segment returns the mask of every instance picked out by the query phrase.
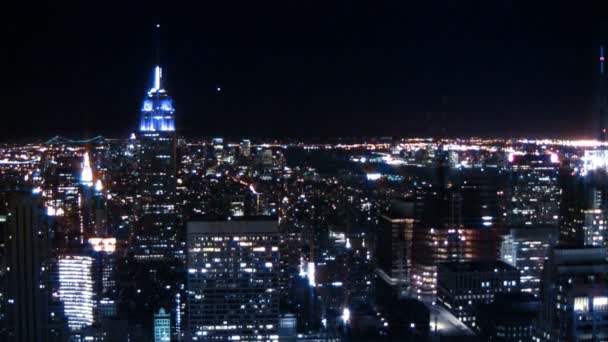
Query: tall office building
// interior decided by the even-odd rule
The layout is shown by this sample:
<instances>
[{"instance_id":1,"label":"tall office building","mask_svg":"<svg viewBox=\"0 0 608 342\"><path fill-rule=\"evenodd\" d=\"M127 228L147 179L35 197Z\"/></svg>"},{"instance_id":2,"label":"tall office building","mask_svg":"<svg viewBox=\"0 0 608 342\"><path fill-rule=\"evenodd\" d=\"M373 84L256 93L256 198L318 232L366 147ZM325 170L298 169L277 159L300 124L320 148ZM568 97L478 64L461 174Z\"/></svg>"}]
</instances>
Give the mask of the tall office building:
<instances>
[{"instance_id":1,"label":"tall office building","mask_svg":"<svg viewBox=\"0 0 608 342\"><path fill-rule=\"evenodd\" d=\"M44 165L42 176L44 182L41 186L41 194L45 201L44 206L46 207L48 215L68 218L76 214L78 210L79 187L80 181L77 174L74 171L74 166L78 161L74 156L56 151L50 151Z\"/></svg>"},{"instance_id":2,"label":"tall office building","mask_svg":"<svg viewBox=\"0 0 608 342\"><path fill-rule=\"evenodd\" d=\"M133 232L132 240L135 257L140 261L166 259L172 259L179 250L176 196L176 144L174 110L172 101L161 84L162 76L162 69L157 65L154 70L154 85L148 92L142 107L139 131L140 145L138 175L139 173L139 220Z\"/></svg>"},{"instance_id":3,"label":"tall office building","mask_svg":"<svg viewBox=\"0 0 608 342\"><path fill-rule=\"evenodd\" d=\"M507 225L513 227L548 225L557 226L559 221L560 207L562 190L558 183L559 172L558 165L550 154L544 155L509 156L510 164L509 183L507 207Z\"/></svg>"},{"instance_id":4,"label":"tall office building","mask_svg":"<svg viewBox=\"0 0 608 342\"><path fill-rule=\"evenodd\" d=\"M2 298L4 309L2 325L4 329L1 336L3 340L23 342L30 342L46 341L50 334L47 329L49 296L48 291L48 276L49 268L47 264L50 250L50 243L47 225L44 220L40 197L24 192L10 192L0 194L1 214L1 226L5 248L2 260L2 270L0 274L2 278L4 291Z\"/></svg>"},{"instance_id":5,"label":"tall office building","mask_svg":"<svg viewBox=\"0 0 608 342\"><path fill-rule=\"evenodd\" d=\"M434 302L436 297L437 275L437 265L443 262L452 261L457 262L495 260L499 258L500 238L497 229L494 225L494 218L487 220L482 217L476 218L479 214L465 216L462 209L463 199L458 189L448 188L435 190L433 186L433 190L427 192L417 199L416 206L422 207L416 210L420 218L415 220L412 247L411 291L413 296L425 302Z\"/></svg>"},{"instance_id":6,"label":"tall office building","mask_svg":"<svg viewBox=\"0 0 608 342\"><path fill-rule=\"evenodd\" d=\"M559 231L555 226L543 227L532 226L523 228L513 228L509 230L508 234L504 235L501 250L501 260L517 268L520 273L521 290L538 296L540 292L540 283L545 262L548 260L551 248L557 244L559 239Z\"/></svg>"},{"instance_id":7,"label":"tall office building","mask_svg":"<svg viewBox=\"0 0 608 342\"><path fill-rule=\"evenodd\" d=\"M90 254L93 260L92 271L94 290L97 298L99 317L110 317L115 316L116 308L115 300L117 299L118 290L116 284L116 238L90 238L88 241L92 250Z\"/></svg>"},{"instance_id":8,"label":"tall office building","mask_svg":"<svg viewBox=\"0 0 608 342\"><path fill-rule=\"evenodd\" d=\"M187 312L192 340L214 341L241 340L239 341L278 340L279 315L278 306L279 257L278 246L279 242L277 221L264 218L246 218L218 221L188 221L187 250L188 277L187 286L188 293Z\"/></svg>"},{"instance_id":9,"label":"tall office building","mask_svg":"<svg viewBox=\"0 0 608 342\"><path fill-rule=\"evenodd\" d=\"M411 265L412 243L414 224L414 202L410 202L394 200L389 211L381 215L380 224L377 235L376 257L377 263L377 273L380 277L396 295L395 298L403 297L408 294Z\"/></svg>"},{"instance_id":10,"label":"tall office building","mask_svg":"<svg viewBox=\"0 0 608 342\"><path fill-rule=\"evenodd\" d=\"M70 331L76 333L87 327L91 326L94 322L94 314L96 305L95 298L93 276L93 258L88 256L72 255L64 255L59 257L58 263L59 267L59 297L64 307L64 314L67 320Z\"/></svg>"},{"instance_id":11,"label":"tall office building","mask_svg":"<svg viewBox=\"0 0 608 342\"><path fill-rule=\"evenodd\" d=\"M540 312L536 334L535 341L603 341L608 340L608 254L605 248L597 247L578 248L562 247L555 247L551 252L548 262L543 272Z\"/></svg>"},{"instance_id":12,"label":"tall office building","mask_svg":"<svg viewBox=\"0 0 608 342\"><path fill-rule=\"evenodd\" d=\"M604 197L605 191L600 190L601 185L595 183L592 177L569 177L565 187L563 213L563 220L560 229L560 243L564 245L573 246L608 246L608 224L606 221L606 210Z\"/></svg>"}]
</instances>

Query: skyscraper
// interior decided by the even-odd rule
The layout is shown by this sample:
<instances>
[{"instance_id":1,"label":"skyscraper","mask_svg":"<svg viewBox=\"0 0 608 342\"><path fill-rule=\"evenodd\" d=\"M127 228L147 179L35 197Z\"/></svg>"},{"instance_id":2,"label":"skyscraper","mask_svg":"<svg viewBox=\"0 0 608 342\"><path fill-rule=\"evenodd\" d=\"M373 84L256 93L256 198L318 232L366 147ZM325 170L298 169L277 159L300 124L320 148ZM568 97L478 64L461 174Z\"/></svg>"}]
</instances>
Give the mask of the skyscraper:
<instances>
[{"instance_id":1,"label":"skyscraper","mask_svg":"<svg viewBox=\"0 0 608 342\"><path fill-rule=\"evenodd\" d=\"M115 273L116 263L116 238L90 238L88 241L92 250L90 255L93 259L93 268L92 272L94 287L94 291L97 296L99 316L113 316L116 310L116 305L115 301L117 298L116 277Z\"/></svg>"},{"instance_id":2,"label":"skyscraper","mask_svg":"<svg viewBox=\"0 0 608 342\"><path fill-rule=\"evenodd\" d=\"M5 308L3 326L8 328L0 338L12 341L24 342L29 341L46 341L49 335L47 330L49 297L48 292L48 258L50 250L50 241L47 227L43 219L43 213L40 198L25 192L12 192L0 195L3 219L1 228L4 235L5 248L0 275L4 282L6 291L1 299Z\"/></svg>"},{"instance_id":3,"label":"skyscraper","mask_svg":"<svg viewBox=\"0 0 608 342\"><path fill-rule=\"evenodd\" d=\"M147 260L170 259L178 252L177 211L175 198L176 194L176 147L174 113L172 101L161 84L162 70L157 65L154 70L154 86L148 91L142 106L139 132L140 144L138 173L139 177L139 220L133 233L132 240L135 248L134 253L138 260Z\"/></svg>"},{"instance_id":4,"label":"skyscraper","mask_svg":"<svg viewBox=\"0 0 608 342\"><path fill-rule=\"evenodd\" d=\"M521 290L524 292L529 292L537 296L540 291L540 286L542 271L546 260L548 259L551 248L557 244L559 236L558 228L553 226L546 227L531 226L523 228L511 228L508 234L504 235L501 250L501 259L505 262L517 268L520 273Z\"/></svg>"},{"instance_id":5,"label":"skyscraper","mask_svg":"<svg viewBox=\"0 0 608 342\"><path fill-rule=\"evenodd\" d=\"M424 191L415 204L421 208L416 210L421 219L415 219L412 243L412 260L411 283L412 295L421 300L427 302L435 302L437 281L437 265L443 262L452 261L458 262L496 260L499 255L499 237L497 228L493 226L495 215L486 220L485 215L480 217L472 211L462 210L463 204L463 197L457 188L447 188L438 190Z\"/></svg>"},{"instance_id":6,"label":"skyscraper","mask_svg":"<svg viewBox=\"0 0 608 342\"><path fill-rule=\"evenodd\" d=\"M412 240L414 225L414 202L396 201L391 202L391 207L389 211L381 215L381 223L377 235L377 246L376 250L378 267L377 272L382 280L383 279L396 294L395 298L405 296L407 293L411 267Z\"/></svg>"},{"instance_id":7,"label":"skyscraper","mask_svg":"<svg viewBox=\"0 0 608 342\"><path fill-rule=\"evenodd\" d=\"M568 177L564 193L563 218L560 228L560 242L562 245L575 246L607 246L608 240L608 232L606 219L605 194L604 185L596 183L596 177Z\"/></svg>"},{"instance_id":8,"label":"skyscraper","mask_svg":"<svg viewBox=\"0 0 608 342\"><path fill-rule=\"evenodd\" d=\"M188 278L187 286L188 292L187 310L192 340L215 341L238 340L243 341L278 340L279 313L278 309L279 243L277 221L260 218L246 218L218 221L196 221L188 222L187 252Z\"/></svg>"},{"instance_id":9,"label":"skyscraper","mask_svg":"<svg viewBox=\"0 0 608 342\"><path fill-rule=\"evenodd\" d=\"M93 264L93 258L88 256L72 255L65 255L59 257L59 297L64 307L64 314L67 319L68 326L72 332L77 332L87 327L91 326L94 322L95 298L92 270Z\"/></svg>"},{"instance_id":10,"label":"skyscraper","mask_svg":"<svg viewBox=\"0 0 608 342\"><path fill-rule=\"evenodd\" d=\"M507 210L507 222L509 226L514 227L549 225L558 226L562 191L558 183L559 171L559 164L553 162L550 154L538 155L527 154L522 156L510 156L510 165Z\"/></svg>"}]
</instances>

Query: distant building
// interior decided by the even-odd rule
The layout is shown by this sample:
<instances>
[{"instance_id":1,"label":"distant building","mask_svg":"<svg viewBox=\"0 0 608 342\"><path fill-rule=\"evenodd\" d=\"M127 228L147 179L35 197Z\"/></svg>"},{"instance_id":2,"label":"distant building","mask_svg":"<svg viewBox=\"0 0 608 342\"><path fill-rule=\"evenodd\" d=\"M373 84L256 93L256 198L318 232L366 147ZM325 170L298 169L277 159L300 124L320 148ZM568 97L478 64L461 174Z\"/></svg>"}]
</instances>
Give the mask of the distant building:
<instances>
[{"instance_id":1,"label":"distant building","mask_svg":"<svg viewBox=\"0 0 608 342\"><path fill-rule=\"evenodd\" d=\"M605 192L600 189L600 185L596 184L592 177L571 177L567 183L566 191L564 195L565 200L563 212L563 220L560 230L560 244L570 246L582 247L583 246L601 246L608 247L608 223L606 218L605 197Z\"/></svg>"},{"instance_id":2,"label":"distant building","mask_svg":"<svg viewBox=\"0 0 608 342\"><path fill-rule=\"evenodd\" d=\"M455 205L453 214L456 222L466 228L477 229L502 228L504 224L505 209L504 182L503 177L497 169L472 168L468 169L451 168L450 178L456 188L456 193L458 200Z\"/></svg>"},{"instance_id":3,"label":"distant building","mask_svg":"<svg viewBox=\"0 0 608 342\"><path fill-rule=\"evenodd\" d=\"M550 154L540 155L527 154L520 156L510 156L510 168L507 207L507 225L517 227L547 225L557 226L559 222L560 207L562 190L558 183L559 171L558 164Z\"/></svg>"},{"instance_id":4,"label":"distant building","mask_svg":"<svg viewBox=\"0 0 608 342\"><path fill-rule=\"evenodd\" d=\"M608 223L606 220L605 214L603 210L599 208L587 209L582 212L584 219L582 228L584 236L584 245L589 246L601 246L605 247L608 246Z\"/></svg>"},{"instance_id":5,"label":"distant building","mask_svg":"<svg viewBox=\"0 0 608 342\"><path fill-rule=\"evenodd\" d=\"M477 305L486 304L492 303L496 294L506 292L519 292L519 273L516 268L501 261L488 261L486 262L449 262L439 264L437 272L437 301L444 306L455 316L465 324L473 328L476 326L475 320Z\"/></svg>"},{"instance_id":6,"label":"distant building","mask_svg":"<svg viewBox=\"0 0 608 342\"><path fill-rule=\"evenodd\" d=\"M273 164L273 153L271 149L263 149L263 150L257 152L256 159L257 163L258 163L264 166L272 166Z\"/></svg>"},{"instance_id":7,"label":"distant building","mask_svg":"<svg viewBox=\"0 0 608 342\"><path fill-rule=\"evenodd\" d=\"M158 313L154 314L154 342L171 342L171 321L169 313L165 312L164 308L160 308Z\"/></svg>"},{"instance_id":8,"label":"distant building","mask_svg":"<svg viewBox=\"0 0 608 342\"><path fill-rule=\"evenodd\" d=\"M543 272L541 299L541 308L536 332L535 341L603 341L608 340L608 253L605 248L595 247L578 248L556 247L551 250L550 258Z\"/></svg>"},{"instance_id":9,"label":"distant building","mask_svg":"<svg viewBox=\"0 0 608 342\"><path fill-rule=\"evenodd\" d=\"M496 294L493 303L480 305L477 310L477 317L476 321L478 326L479 334L483 341L494 342L531 342L533 337L534 327L534 323L537 317L539 310L539 301L530 293L519 292L511 293L502 293Z\"/></svg>"},{"instance_id":10,"label":"distant building","mask_svg":"<svg viewBox=\"0 0 608 342\"><path fill-rule=\"evenodd\" d=\"M248 139L243 139L240 144L240 154L245 157L249 157L251 154L251 141Z\"/></svg>"},{"instance_id":11,"label":"distant building","mask_svg":"<svg viewBox=\"0 0 608 342\"><path fill-rule=\"evenodd\" d=\"M279 318L278 304L279 292L279 241L277 221L266 218L243 217L238 219L190 221L187 226L187 259L188 273L187 287L188 293L187 312L192 340L238 340L243 341L278 340Z\"/></svg>"},{"instance_id":12,"label":"distant building","mask_svg":"<svg viewBox=\"0 0 608 342\"><path fill-rule=\"evenodd\" d=\"M521 290L538 296L540 292L540 285L543 268L546 260L548 259L551 248L557 244L559 239L559 232L557 228L553 226L545 227L532 226L523 228L511 228L507 235L503 236L503 240L501 250L501 260L517 268L520 273Z\"/></svg>"}]
</instances>

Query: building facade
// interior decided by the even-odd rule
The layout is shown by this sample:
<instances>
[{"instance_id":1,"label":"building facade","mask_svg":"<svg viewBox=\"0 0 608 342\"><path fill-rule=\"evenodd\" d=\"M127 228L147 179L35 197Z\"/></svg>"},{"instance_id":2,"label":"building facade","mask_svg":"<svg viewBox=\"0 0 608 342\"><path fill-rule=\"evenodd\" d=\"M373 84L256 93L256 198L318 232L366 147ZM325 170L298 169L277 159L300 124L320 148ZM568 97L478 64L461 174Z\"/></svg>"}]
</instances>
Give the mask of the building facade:
<instances>
[{"instance_id":1,"label":"building facade","mask_svg":"<svg viewBox=\"0 0 608 342\"><path fill-rule=\"evenodd\" d=\"M170 314L165 311L162 307L154 316L154 342L171 342L171 318Z\"/></svg>"},{"instance_id":2,"label":"building facade","mask_svg":"<svg viewBox=\"0 0 608 342\"><path fill-rule=\"evenodd\" d=\"M476 311L478 305L492 303L496 294L501 293L519 292L519 273L516 268L501 261L489 261L487 262L449 262L439 264L437 278L437 301L461 321L472 328L476 327Z\"/></svg>"},{"instance_id":3,"label":"building facade","mask_svg":"<svg viewBox=\"0 0 608 342\"><path fill-rule=\"evenodd\" d=\"M26 192L10 192L0 194L2 212L0 212L4 246L0 276L2 283L2 317L0 333L3 340L26 342L46 341L50 334L47 325L49 312L48 308L49 298L48 288L50 243L47 225L44 220L42 203L39 197Z\"/></svg>"},{"instance_id":4,"label":"building facade","mask_svg":"<svg viewBox=\"0 0 608 342\"><path fill-rule=\"evenodd\" d=\"M408 295L411 266L412 242L414 226L414 202L394 201L393 202L389 211L381 215L379 230L378 230L376 251L377 269L376 271L382 280L386 282L396 293L397 297L403 297Z\"/></svg>"},{"instance_id":5,"label":"building facade","mask_svg":"<svg viewBox=\"0 0 608 342\"><path fill-rule=\"evenodd\" d=\"M91 256L73 255L64 255L59 257L58 263L59 275L59 296L64 308L64 314L67 320L68 326L71 332L75 333L90 326L95 322L94 318L96 306L96 300L94 290L93 267L94 260Z\"/></svg>"},{"instance_id":6,"label":"building facade","mask_svg":"<svg viewBox=\"0 0 608 342\"><path fill-rule=\"evenodd\" d=\"M503 236L503 240L501 248L501 260L517 268L520 273L521 290L538 296L540 292L540 286L543 268L545 263L548 259L551 248L557 244L559 239L559 232L557 227L551 226L545 227L531 226L523 228L511 228L507 234Z\"/></svg>"},{"instance_id":7,"label":"building facade","mask_svg":"<svg viewBox=\"0 0 608 342\"><path fill-rule=\"evenodd\" d=\"M187 289L188 293L187 306L187 314L192 340L236 340L245 341L268 340L278 340L279 316L278 304L279 294L279 241L277 221L264 218L246 218L216 221L190 221L187 225L187 256L188 274Z\"/></svg>"},{"instance_id":8,"label":"building facade","mask_svg":"<svg viewBox=\"0 0 608 342\"><path fill-rule=\"evenodd\" d=\"M535 341L603 341L608 339L608 254L605 248L597 247L556 247L551 250L550 258L543 272L541 300L541 308L536 332Z\"/></svg>"},{"instance_id":9,"label":"building facade","mask_svg":"<svg viewBox=\"0 0 608 342\"><path fill-rule=\"evenodd\" d=\"M510 156L509 169L510 167L507 209L507 225L516 227L547 225L557 226L559 222L560 207L562 190L558 182L559 174L558 164L550 154L540 155L530 155Z\"/></svg>"}]
</instances>

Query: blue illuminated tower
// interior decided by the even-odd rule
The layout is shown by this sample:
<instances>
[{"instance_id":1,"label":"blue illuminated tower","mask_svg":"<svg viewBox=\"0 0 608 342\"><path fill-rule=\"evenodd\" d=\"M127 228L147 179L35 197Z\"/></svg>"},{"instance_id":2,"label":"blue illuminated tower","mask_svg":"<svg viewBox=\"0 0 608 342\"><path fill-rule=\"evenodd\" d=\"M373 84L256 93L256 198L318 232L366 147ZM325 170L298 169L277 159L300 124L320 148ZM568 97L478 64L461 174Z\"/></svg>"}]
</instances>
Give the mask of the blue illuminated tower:
<instances>
[{"instance_id":1,"label":"blue illuminated tower","mask_svg":"<svg viewBox=\"0 0 608 342\"><path fill-rule=\"evenodd\" d=\"M167 260L173 258L179 252L176 193L176 146L174 112L172 101L162 86L162 68L157 65L154 69L154 85L147 93L141 109L141 119L139 129L140 146L139 157L139 213L138 221L132 235L133 252L136 258L141 261L156 260Z\"/></svg>"},{"instance_id":2,"label":"blue illuminated tower","mask_svg":"<svg viewBox=\"0 0 608 342\"><path fill-rule=\"evenodd\" d=\"M154 86L148 91L141 110L140 132L175 132L175 125L174 110L171 99L161 85L162 75L162 71L161 67L157 65L154 69Z\"/></svg>"}]
</instances>

